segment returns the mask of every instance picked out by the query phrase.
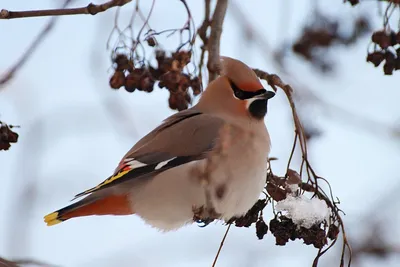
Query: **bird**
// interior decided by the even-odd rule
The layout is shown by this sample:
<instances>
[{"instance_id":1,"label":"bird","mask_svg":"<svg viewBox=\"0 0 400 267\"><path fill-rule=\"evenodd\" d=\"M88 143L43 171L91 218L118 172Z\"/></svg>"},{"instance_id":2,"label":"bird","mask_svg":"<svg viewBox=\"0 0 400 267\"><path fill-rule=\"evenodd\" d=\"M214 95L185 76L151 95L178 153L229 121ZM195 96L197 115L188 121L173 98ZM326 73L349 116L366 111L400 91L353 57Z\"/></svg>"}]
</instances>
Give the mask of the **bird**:
<instances>
[{"instance_id":1,"label":"bird","mask_svg":"<svg viewBox=\"0 0 400 267\"><path fill-rule=\"evenodd\" d=\"M178 112L167 118L158 126L137 142L123 157L111 176L96 186L76 195L74 199L81 198L79 201L45 216L44 220L47 225L51 226L73 218L96 215L137 215L149 225L162 231L171 231L200 220L214 219L227 220L245 215L257 201L265 186L271 142L265 122L268 102L276 93L265 89L253 70L240 60L225 56L219 56L220 74L216 79L210 82L197 103L188 109Z\"/></svg>"}]
</instances>

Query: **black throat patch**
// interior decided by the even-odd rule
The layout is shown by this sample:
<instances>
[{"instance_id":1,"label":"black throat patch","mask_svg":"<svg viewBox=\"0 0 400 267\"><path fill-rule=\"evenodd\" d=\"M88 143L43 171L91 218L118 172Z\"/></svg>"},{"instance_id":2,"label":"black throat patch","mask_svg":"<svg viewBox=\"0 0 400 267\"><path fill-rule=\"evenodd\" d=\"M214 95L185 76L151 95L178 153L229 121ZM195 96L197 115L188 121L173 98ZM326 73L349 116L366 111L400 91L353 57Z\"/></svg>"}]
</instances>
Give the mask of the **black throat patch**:
<instances>
[{"instance_id":1,"label":"black throat patch","mask_svg":"<svg viewBox=\"0 0 400 267\"><path fill-rule=\"evenodd\" d=\"M268 100L266 99L258 99L256 100L255 100L249 105L248 110L251 116L256 119L260 119L259 120L264 118L267 112L267 106ZM237 98L244 101L255 97L259 95L264 94L267 92L265 89L260 89L256 91L252 92L242 90L231 81L230 80L230 84L234 94L236 98Z\"/></svg>"},{"instance_id":2,"label":"black throat patch","mask_svg":"<svg viewBox=\"0 0 400 267\"><path fill-rule=\"evenodd\" d=\"M252 117L256 118L257 119L263 119L267 113L267 106L268 100L260 99L252 102L249 107L248 110Z\"/></svg>"}]
</instances>

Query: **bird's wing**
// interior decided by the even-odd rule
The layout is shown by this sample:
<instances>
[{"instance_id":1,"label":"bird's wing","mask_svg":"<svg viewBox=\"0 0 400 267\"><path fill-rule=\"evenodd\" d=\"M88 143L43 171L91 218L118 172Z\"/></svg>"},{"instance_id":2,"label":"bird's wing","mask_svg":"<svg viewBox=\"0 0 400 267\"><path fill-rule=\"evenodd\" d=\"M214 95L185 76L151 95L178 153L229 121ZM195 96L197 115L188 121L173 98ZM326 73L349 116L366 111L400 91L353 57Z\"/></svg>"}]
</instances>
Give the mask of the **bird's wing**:
<instances>
[{"instance_id":1,"label":"bird's wing","mask_svg":"<svg viewBox=\"0 0 400 267\"><path fill-rule=\"evenodd\" d=\"M205 158L206 152L210 151L214 146L218 138L220 130L224 123L223 119L192 109L178 113L166 119L163 123L137 142L127 154L123 158L114 173L114 174L98 185L74 196L77 198L94 192L103 189L140 177L152 177L157 174L171 168L193 161Z\"/></svg>"}]
</instances>

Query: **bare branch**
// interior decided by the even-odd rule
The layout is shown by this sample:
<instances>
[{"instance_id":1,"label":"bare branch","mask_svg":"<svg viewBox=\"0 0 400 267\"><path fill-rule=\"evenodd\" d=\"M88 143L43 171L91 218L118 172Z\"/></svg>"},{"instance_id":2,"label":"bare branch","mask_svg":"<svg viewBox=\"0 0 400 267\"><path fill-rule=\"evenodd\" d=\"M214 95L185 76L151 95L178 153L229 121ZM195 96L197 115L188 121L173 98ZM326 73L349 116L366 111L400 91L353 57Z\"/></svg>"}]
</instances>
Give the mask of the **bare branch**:
<instances>
[{"instance_id":1,"label":"bare branch","mask_svg":"<svg viewBox=\"0 0 400 267\"><path fill-rule=\"evenodd\" d=\"M3 267L17 267L19 266L15 263L11 261L9 261L5 259L0 257L0 266Z\"/></svg>"},{"instance_id":2,"label":"bare branch","mask_svg":"<svg viewBox=\"0 0 400 267\"><path fill-rule=\"evenodd\" d=\"M210 21L210 12L211 14L210 7L210 0L205 0L205 17L203 22L201 26L198 28L197 32L198 36L202 39L203 44L201 47L201 51L200 62L198 66L199 68L199 73L198 78L199 76L200 81L202 81L202 70L204 62L205 54L207 47L208 41L207 30L210 26L211 22Z\"/></svg>"},{"instance_id":3,"label":"bare branch","mask_svg":"<svg viewBox=\"0 0 400 267\"><path fill-rule=\"evenodd\" d=\"M212 266L213 267L215 267L221 251L225 241L228 233L232 224L230 223L227 228L223 238L221 241L219 248L213 263Z\"/></svg>"},{"instance_id":4,"label":"bare branch","mask_svg":"<svg viewBox=\"0 0 400 267\"><path fill-rule=\"evenodd\" d=\"M52 265L35 260L31 259L21 259L12 261L4 259L5 258L0 257L0 267L18 267L22 265L32 265L46 267L54 266L56 265Z\"/></svg>"},{"instance_id":5,"label":"bare branch","mask_svg":"<svg viewBox=\"0 0 400 267\"><path fill-rule=\"evenodd\" d=\"M222 32L222 28L227 8L227 0L218 0L212 17L210 37L208 41L208 61L207 65L209 72L209 83L216 78L219 71L220 44L220 40Z\"/></svg>"},{"instance_id":6,"label":"bare branch","mask_svg":"<svg viewBox=\"0 0 400 267\"><path fill-rule=\"evenodd\" d=\"M132 1L130 0L111 0L111 1L98 5L91 3L85 7L77 8L73 8L65 9L67 8L55 9L40 10L20 11L10 11L3 8L0 12L0 19L8 19L23 18L32 17L55 16L71 15L86 14L95 15L105 11L111 8L118 6L122 6Z\"/></svg>"},{"instance_id":7,"label":"bare branch","mask_svg":"<svg viewBox=\"0 0 400 267\"><path fill-rule=\"evenodd\" d=\"M337 206L332 194L331 188L328 182L323 178L317 175L309 163L307 155L307 141L303 126L302 125L296 110L292 95L293 91L292 87L282 81L278 75L274 74L270 74L264 71L257 69L253 69L257 76L261 79L267 80L266 81L276 92L278 87L282 89L286 95L291 108L295 129L295 139L291 154L289 159L288 168L290 167L290 162L296 147L296 141L298 138L302 155L302 163L300 169L300 177L301 175L304 164L308 175L308 180L314 188L311 190L320 199L324 200L325 202L332 211L336 220L342 229L342 235L343 241L341 258L340 259L340 266L344 266L344 258L346 247L349 253L348 267L351 264L352 252L350 245L349 245L345 230L343 221L339 213L341 211ZM332 244L327 248L323 250L320 248L316 257L313 262L313 266L317 266L319 258L335 244L337 240L336 237ZM318 180L321 180L327 183L330 193L330 199L324 191L318 184Z\"/></svg>"}]
</instances>

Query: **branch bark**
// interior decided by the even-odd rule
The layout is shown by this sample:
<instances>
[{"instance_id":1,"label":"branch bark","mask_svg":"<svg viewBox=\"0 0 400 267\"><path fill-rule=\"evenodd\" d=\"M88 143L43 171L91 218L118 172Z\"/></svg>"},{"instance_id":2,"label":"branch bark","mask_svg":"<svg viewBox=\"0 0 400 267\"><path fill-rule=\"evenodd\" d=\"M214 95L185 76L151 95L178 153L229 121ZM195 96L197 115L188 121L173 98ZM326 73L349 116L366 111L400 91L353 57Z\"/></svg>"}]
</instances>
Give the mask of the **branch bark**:
<instances>
[{"instance_id":1,"label":"branch bark","mask_svg":"<svg viewBox=\"0 0 400 267\"><path fill-rule=\"evenodd\" d=\"M86 7L76 8L68 8L40 10L20 11L10 11L3 8L0 12L0 19L7 19L24 18L33 17L54 16L73 15L82 14L86 14L95 15L117 6L122 6L132 1L130 0L112 0L102 4L96 5L92 3L88 4Z\"/></svg>"},{"instance_id":2,"label":"branch bark","mask_svg":"<svg viewBox=\"0 0 400 267\"><path fill-rule=\"evenodd\" d=\"M217 76L219 72L220 68L220 40L222 32L222 28L224 20L226 13L228 0L218 0L212 17L210 37L207 44L208 48L208 60L207 67L209 71L209 82L213 81Z\"/></svg>"},{"instance_id":3,"label":"branch bark","mask_svg":"<svg viewBox=\"0 0 400 267\"><path fill-rule=\"evenodd\" d=\"M54 265L50 265L36 260L30 259L22 259L11 261L4 258L0 257L0 266L3 267L19 267L22 265L33 265L45 267L56 266Z\"/></svg>"},{"instance_id":4,"label":"branch bark","mask_svg":"<svg viewBox=\"0 0 400 267\"><path fill-rule=\"evenodd\" d=\"M0 19L9 19L30 17L47 16L53 16L45 27L36 37L27 49L20 58L4 75L0 76L0 90L6 83L12 79L15 74L26 62L34 52L39 46L45 38L51 31L55 24L59 16L64 15L85 14L89 14L94 15L98 13L103 12L110 8L118 6L122 6L131 1L132 0L113 0L99 5L89 4L88 6L80 8L73 8L69 9L65 8L73 1L71 0L65 0L64 4L60 9L46 10L22 11L15 12L2 9L0 12Z\"/></svg>"}]
</instances>

